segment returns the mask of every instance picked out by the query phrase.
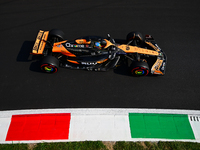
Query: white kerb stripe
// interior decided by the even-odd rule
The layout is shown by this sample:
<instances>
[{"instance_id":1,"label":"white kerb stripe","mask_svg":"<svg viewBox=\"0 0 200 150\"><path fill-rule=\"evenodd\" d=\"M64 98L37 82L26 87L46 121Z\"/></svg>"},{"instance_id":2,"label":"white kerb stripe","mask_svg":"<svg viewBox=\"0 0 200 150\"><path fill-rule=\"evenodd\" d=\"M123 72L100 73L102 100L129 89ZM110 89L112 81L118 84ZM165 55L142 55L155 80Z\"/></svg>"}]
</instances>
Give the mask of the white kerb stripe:
<instances>
[{"instance_id":1,"label":"white kerb stripe","mask_svg":"<svg viewBox=\"0 0 200 150\"><path fill-rule=\"evenodd\" d=\"M11 121L11 118L0 118L0 143L6 142L5 141L7 134L8 129Z\"/></svg>"},{"instance_id":2,"label":"white kerb stripe","mask_svg":"<svg viewBox=\"0 0 200 150\"><path fill-rule=\"evenodd\" d=\"M69 136L69 140L81 141L86 140L98 140L107 141L126 140L131 140L130 130L129 125L129 121L128 114L126 115L83 115L71 114L71 120Z\"/></svg>"},{"instance_id":3,"label":"white kerb stripe","mask_svg":"<svg viewBox=\"0 0 200 150\"><path fill-rule=\"evenodd\" d=\"M188 118L192 128L193 132L195 136L195 139L198 141L200 141L200 116L198 115L188 115Z\"/></svg>"}]
</instances>

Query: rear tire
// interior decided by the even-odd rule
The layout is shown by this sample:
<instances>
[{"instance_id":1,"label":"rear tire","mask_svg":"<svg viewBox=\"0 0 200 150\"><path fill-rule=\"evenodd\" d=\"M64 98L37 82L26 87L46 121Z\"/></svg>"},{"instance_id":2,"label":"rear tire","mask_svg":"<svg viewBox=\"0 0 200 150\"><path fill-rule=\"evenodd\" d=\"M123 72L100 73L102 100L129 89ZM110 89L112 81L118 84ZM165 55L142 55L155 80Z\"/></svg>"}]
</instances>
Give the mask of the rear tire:
<instances>
[{"instance_id":1,"label":"rear tire","mask_svg":"<svg viewBox=\"0 0 200 150\"><path fill-rule=\"evenodd\" d=\"M47 49L43 52L44 56L51 55L52 55L52 50L54 43L59 42L64 40L64 32L58 29L53 29L49 31L48 41L47 44L49 44L49 48Z\"/></svg>"},{"instance_id":2,"label":"rear tire","mask_svg":"<svg viewBox=\"0 0 200 150\"><path fill-rule=\"evenodd\" d=\"M48 73L56 73L58 70L59 63L58 59L54 58L56 57L50 56L45 56L42 61L41 64L41 66L40 67L43 72Z\"/></svg>"},{"instance_id":3,"label":"rear tire","mask_svg":"<svg viewBox=\"0 0 200 150\"><path fill-rule=\"evenodd\" d=\"M148 75L149 71L149 67L147 63L145 62L132 62L131 66L130 64L131 74L134 76L139 77Z\"/></svg>"},{"instance_id":4,"label":"rear tire","mask_svg":"<svg viewBox=\"0 0 200 150\"><path fill-rule=\"evenodd\" d=\"M64 40L64 36L65 36L64 32L58 29L53 29L49 31L49 38L51 39L55 39L57 40L53 42L59 42Z\"/></svg>"}]
</instances>

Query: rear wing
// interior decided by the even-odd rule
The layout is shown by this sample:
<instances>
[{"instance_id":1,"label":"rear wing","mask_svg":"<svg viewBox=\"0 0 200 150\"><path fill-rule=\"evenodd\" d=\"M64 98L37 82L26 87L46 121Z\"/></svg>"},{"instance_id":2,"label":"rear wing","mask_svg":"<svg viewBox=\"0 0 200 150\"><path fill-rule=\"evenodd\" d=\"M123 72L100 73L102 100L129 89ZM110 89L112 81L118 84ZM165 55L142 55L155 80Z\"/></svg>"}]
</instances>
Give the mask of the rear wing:
<instances>
[{"instance_id":1,"label":"rear wing","mask_svg":"<svg viewBox=\"0 0 200 150\"><path fill-rule=\"evenodd\" d=\"M38 33L35 43L33 47L31 55L32 54L43 54L43 51L45 47L49 32L50 31L44 31L40 30Z\"/></svg>"}]
</instances>

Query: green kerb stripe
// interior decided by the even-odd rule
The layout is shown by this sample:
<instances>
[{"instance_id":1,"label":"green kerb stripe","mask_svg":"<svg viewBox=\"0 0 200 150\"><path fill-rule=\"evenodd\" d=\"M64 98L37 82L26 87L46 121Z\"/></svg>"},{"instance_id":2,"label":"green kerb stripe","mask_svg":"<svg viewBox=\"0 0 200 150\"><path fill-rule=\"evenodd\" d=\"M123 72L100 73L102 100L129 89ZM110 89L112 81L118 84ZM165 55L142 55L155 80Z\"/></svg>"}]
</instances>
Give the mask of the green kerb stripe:
<instances>
[{"instance_id":1,"label":"green kerb stripe","mask_svg":"<svg viewBox=\"0 0 200 150\"><path fill-rule=\"evenodd\" d=\"M193 132L188 119L188 115L170 114L155 114L135 113L129 113L129 120L130 124L131 136L133 138L152 138L171 139L195 139Z\"/></svg>"}]
</instances>

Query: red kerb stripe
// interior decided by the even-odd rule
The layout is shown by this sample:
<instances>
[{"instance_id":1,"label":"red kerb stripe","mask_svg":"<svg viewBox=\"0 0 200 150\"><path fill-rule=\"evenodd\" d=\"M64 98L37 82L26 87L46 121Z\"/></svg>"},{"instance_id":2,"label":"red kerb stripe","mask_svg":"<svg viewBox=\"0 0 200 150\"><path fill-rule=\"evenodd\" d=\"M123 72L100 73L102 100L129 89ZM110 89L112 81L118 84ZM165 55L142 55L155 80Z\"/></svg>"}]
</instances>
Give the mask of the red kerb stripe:
<instances>
[{"instance_id":1,"label":"red kerb stripe","mask_svg":"<svg viewBox=\"0 0 200 150\"><path fill-rule=\"evenodd\" d=\"M53 114L37 114L17 115L13 115L11 119L10 127L9 127L6 139L6 141L12 141L31 140L51 140L68 139L69 134L69 130L71 114L69 113L55 113Z\"/></svg>"}]
</instances>

